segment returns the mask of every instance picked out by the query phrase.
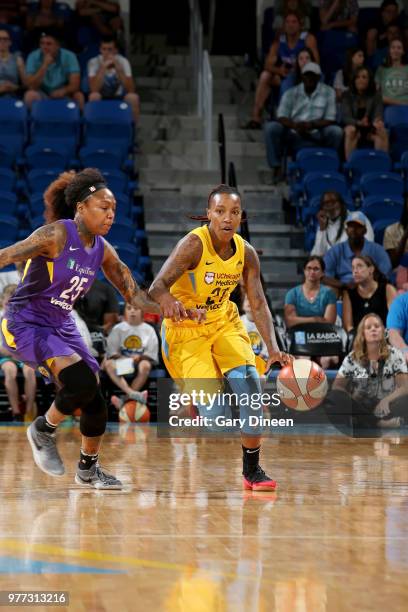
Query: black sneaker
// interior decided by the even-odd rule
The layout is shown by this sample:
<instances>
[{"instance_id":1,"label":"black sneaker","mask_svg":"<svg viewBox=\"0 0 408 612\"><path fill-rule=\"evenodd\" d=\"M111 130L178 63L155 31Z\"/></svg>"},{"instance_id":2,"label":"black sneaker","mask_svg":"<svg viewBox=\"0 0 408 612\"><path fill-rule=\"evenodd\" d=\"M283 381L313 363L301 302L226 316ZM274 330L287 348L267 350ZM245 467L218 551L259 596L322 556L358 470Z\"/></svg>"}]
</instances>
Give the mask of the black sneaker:
<instances>
[{"instance_id":1,"label":"black sneaker","mask_svg":"<svg viewBox=\"0 0 408 612\"><path fill-rule=\"evenodd\" d=\"M65 468L56 446L56 433L52 433L42 432L37 429L36 424L42 417L38 417L27 429L27 437L31 446L35 463L44 472L53 476L62 476L65 472Z\"/></svg>"},{"instance_id":2,"label":"black sneaker","mask_svg":"<svg viewBox=\"0 0 408 612\"><path fill-rule=\"evenodd\" d=\"M269 476L267 476L263 469L258 465L254 472L250 473L243 474L243 483L244 489L248 490L257 491L272 491L276 489L277 485L276 481L272 480Z\"/></svg>"}]
</instances>

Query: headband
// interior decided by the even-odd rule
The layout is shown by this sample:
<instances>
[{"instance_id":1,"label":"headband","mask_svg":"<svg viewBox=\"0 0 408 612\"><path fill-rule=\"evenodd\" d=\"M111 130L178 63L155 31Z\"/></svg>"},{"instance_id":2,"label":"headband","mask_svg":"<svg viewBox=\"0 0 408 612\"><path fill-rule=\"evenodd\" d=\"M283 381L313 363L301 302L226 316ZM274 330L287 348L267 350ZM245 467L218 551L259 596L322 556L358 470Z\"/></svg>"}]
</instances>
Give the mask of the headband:
<instances>
[{"instance_id":1,"label":"headband","mask_svg":"<svg viewBox=\"0 0 408 612\"><path fill-rule=\"evenodd\" d=\"M83 189L78 198L78 202L81 202L85 200L92 195L93 195L99 190L107 188L107 184L104 182L98 182L90 186Z\"/></svg>"}]
</instances>

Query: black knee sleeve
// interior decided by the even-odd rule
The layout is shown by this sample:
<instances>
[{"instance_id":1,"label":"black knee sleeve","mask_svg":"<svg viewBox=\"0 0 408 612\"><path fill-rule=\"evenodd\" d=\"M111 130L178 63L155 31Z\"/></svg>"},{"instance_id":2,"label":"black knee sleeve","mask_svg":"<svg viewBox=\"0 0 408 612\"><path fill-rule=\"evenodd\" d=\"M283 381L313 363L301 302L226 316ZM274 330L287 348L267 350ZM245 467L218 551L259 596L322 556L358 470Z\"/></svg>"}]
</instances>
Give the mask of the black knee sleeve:
<instances>
[{"instance_id":1,"label":"black knee sleeve","mask_svg":"<svg viewBox=\"0 0 408 612\"><path fill-rule=\"evenodd\" d=\"M59 374L59 381L63 384L63 388L56 393L55 404L60 412L66 415L70 415L78 408L82 408L90 402L94 398L98 388L97 378L89 366L82 360L61 370Z\"/></svg>"},{"instance_id":2,"label":"black knee sleeve","mask_svg":"<svg viewBox=\"0 0 408 612\"><path fill-rule=\"evenodd\" d=\"M87 405L82 408L80 420L80 430L82 434L87 437L95 437L103 435L106 429L107 415L107 408L105 400L102 393L100 385L98 385L96 393L94 397Z\"/></svg>"}]
</instances>

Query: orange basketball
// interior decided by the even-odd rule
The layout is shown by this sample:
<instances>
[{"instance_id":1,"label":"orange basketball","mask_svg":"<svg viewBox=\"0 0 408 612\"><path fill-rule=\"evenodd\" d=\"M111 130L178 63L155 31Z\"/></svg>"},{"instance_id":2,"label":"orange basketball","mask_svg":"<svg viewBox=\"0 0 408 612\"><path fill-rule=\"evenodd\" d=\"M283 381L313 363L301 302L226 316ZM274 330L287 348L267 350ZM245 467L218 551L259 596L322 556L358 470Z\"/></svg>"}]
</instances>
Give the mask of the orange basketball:
<instances>
[{"instance_id":1,"label":"orange basketball","mask_svg":"<svg viewBox=\"0 0 408 612\"><path fill-rule=\"evenodd\" d=\"M129 400L124 403L119 412L119 422L125 422L129 423L140 422L144 423L150 421L150 412L146 404L135 400Z\"/></svg>"},{"instance_id":2,"label":"orange basketball","mask_svg":"<svg viewBox=\"0 0 408 612\"><path fill-rule=\"evenodd\" d=\"M280 371L277 378L277 390L282 402L288 407L300 411L306 411L314 409L322 402L326 395L328 390L328 382L324 370L316 363L310 360L304 359L295 359L291 364L284 367Z\"/></svg>"}]
</instances>

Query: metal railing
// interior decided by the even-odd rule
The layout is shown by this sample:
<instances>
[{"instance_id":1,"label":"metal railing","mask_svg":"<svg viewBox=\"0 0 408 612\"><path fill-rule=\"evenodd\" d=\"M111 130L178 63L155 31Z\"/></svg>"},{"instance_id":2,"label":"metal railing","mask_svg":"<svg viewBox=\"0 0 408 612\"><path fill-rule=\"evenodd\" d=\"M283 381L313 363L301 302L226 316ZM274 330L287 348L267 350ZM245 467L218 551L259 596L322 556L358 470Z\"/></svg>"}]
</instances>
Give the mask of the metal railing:
<instances>
[{"instance_id":1,"label":"metal railing","mask_svg":"<svg viewBox=\"0 0 408 612\"><path fill-rule=\"evenodd\" d=\"M193 89L196 93L197 97L197 114L203 121L203 136L205 141L206 161L206 165L207 169L213 169L213 80L211 66L208 51L203 49L203 30L199 5L198 0L189 0L190 6L190 48L193 79L192 78Z\"/></svg>"}]
</instances>

